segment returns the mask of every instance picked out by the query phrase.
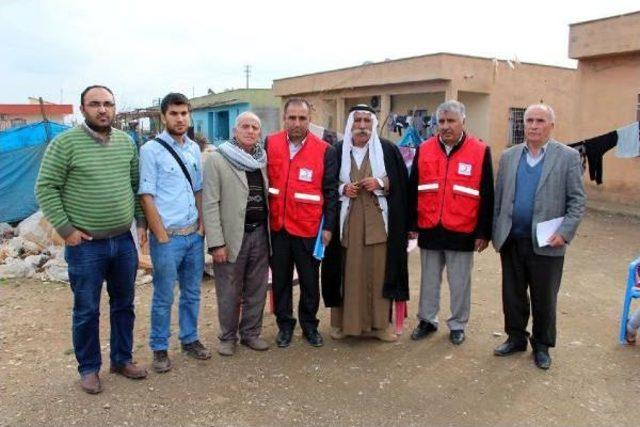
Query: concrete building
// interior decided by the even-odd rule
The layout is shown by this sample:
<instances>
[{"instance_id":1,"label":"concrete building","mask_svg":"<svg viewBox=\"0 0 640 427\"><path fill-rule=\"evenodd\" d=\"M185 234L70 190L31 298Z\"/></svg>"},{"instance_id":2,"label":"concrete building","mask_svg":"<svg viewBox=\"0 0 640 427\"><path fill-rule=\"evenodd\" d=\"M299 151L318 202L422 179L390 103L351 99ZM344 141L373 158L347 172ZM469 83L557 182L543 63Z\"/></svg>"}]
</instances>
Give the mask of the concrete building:
<instances>
[{"instance_id":1,"label":"concrete building","mask_svg":"<svg viewBox=\"0 0 640 427\"><path fill-rule=\"evenodd\" d=\"M576 103L575 113L570 135L573 140L580 140L603 134L640 119L640 11L628 14L572 24L570 26L569 57L578 60L577 74ZM638 207L640 203L640 158L626 159L617 158L612 150L604 155L603 170L603 185L588 182L587 189L592 200L611 201L627 204Z\"/></svg>"},{"instance_id":2,"label":"concrete building","mask_svg":"<svg viewBox=\"0 0 640 427\"><path fill-rule=\"evenodd\" d=\"M45 101L41 107L38 98L29 98L29 103L25 104L0 104L0 131L36 122L43 121L43 113L49 121L64 124L66 116L73 114L73 106L70 104L54 104Z\"/></svg>"},{"instance_id":3,"label":"concrete building","mask_svg":"<svg viewBox=\"0 0 640 427\"><path fill-rule=\"evenodd\" d=\"M467 126L470 131L489 143L496 158L505 146L522 141L522 113L528 104L541 101L554 105L559 117L573 117L576 80L576 70L566 68L444 53L438 53L422 56L383 62L289 78L275 80L273 86L275 95L285 98L293 96L306 96L314 105L315 112L312 120L319 125L343 132L348 108L359 103L377 104L381 123L393 114L407 115L408 111L425 110L430 114L434 113L438 104L449 99L457 99L467 106ZM557 132L559 139L571 136L569 120L559 120ZM385 125L381 130L383 136L396 141L400 135L391 132Z\"/></svg>"},{"instance_id":4,"label":"concrete building","mask_svg":"<svg viewBox=\"0 0 640 427\"><path fill-rule=\"evenodd\" d=\"M190 99L192 106L192 119L195 132L205 135L209 142L215 143L219 141L228 140L232 135L232 130L238 115L245 111L251 111L257 114L261 120L263 137L280 128L280 119L279 110L280 102L273 94L271 89L237 89L219 93L198 97Z\"/></svg>"},{"instance_id":5,"label":"concrete building","mask_svg":"<svg viewBox=\"0 0 640 427\"><path fill-rule=\"evenodd\" d=\"M304 96L312 102L315 110L312 121L329 129L343 131L348 108L359 103L368 103L377 109L381 123L394 114L404 115L411 111L424 110L433 115L438 104L449 99L456 99L467 105L467 129L490 144L495 164L504 148L523 141L523 111L531 103L543 102L553 106L557 116L554 138L567 143L576 142L606 133L640 119L640 12L626 14L570 25L569 57L578 60L577 69L444 53L439 53L382 62L275 80L273 84L274 94L284 101L290 96ZM612 150L604 155L603 184L597 185L585 174L589 199L593 201L623 203L637 207L640 202L640 158L619 159ZM381 131L383 136L395 141L400 137L383 124Z\"/></svg>"}]
</instances>

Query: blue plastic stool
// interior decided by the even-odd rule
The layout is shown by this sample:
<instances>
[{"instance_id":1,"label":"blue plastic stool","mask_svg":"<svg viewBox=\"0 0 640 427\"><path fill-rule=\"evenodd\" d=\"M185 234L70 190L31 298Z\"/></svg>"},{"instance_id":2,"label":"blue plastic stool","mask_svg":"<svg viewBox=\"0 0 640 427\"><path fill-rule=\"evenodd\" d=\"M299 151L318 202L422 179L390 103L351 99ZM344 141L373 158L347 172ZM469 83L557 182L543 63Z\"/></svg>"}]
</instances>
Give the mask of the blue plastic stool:
<instances>
[{"instance_id":1,"label":"blue plastic stool","mask_svg":"<svg viewBox=\"0 0 640 427\"><path fill-rule=\"evenodd\" d=\"M640 258L638 258L629 264L627 281L623 305L622 314L620 320L620 333L619 340L621 344L627 344L625 337L626 335L626 327L629 316L629 312L632 299L636 298L640 298L640 287L636 287L636 273L638 266L640 263Z\"/></svg>"}]
</instances>

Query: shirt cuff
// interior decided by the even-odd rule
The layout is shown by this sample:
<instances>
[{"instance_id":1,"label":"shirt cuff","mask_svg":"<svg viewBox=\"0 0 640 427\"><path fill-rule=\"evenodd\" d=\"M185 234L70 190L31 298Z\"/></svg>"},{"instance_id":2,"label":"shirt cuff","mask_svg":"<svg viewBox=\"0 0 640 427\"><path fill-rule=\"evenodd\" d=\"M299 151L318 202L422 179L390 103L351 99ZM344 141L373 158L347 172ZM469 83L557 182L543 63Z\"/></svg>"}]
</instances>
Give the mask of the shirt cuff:
<instances>
[{"instance_id":1,"label":"shirt cuff","mask_svg":"<svg viewBox=\"0 0 640 427\"><path fill-rule=\"evenodd\" d=\"M382 190L383 188L384 190L384 181L380 178L376 178L376 179L379 184Z\"/></svg>"},{"instance_id":2,"label":"shirt cuff","mask_svg":"<svg viewBox=\"0 0 640 427\"><path fill-rule=\"evenodd\" d=\"M62 225L55 228L57 233L64 239L65 239L71 235L76 229L71 223L67 223Z\"/></svg>"},{"instance_id":3,"label":"shirt cuff","mask_svg":"<svg viewBox=\"0 0 640 427\"><path fill-rule=\"evenodd\" d=\"M148 194L149 195L156 196L156 188L153 184L146 182L143 181L142 185L140 186L138 191L138 195Z\"/></svg>"},{"instance_id":4,"label":"shirt cuff","mask_svg":"<svg viewBox=\"0 0 640 427\"><path fill-rule=\"evenodd\" d=\"M339 195L343 195L344 193L344 188L346 184L340 184L338 188Z\"/></svg>"}]
</instances>

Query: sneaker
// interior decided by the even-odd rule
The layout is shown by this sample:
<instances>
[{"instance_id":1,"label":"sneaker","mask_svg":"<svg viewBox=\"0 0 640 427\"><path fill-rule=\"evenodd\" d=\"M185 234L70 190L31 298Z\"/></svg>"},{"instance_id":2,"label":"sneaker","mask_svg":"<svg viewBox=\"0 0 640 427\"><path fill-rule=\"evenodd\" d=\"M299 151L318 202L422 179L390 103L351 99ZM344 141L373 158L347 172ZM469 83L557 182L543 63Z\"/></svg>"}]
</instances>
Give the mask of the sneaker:
<instances>
[{"instance_id":1,"label":"sneaker","mask_svg":"<svg viewBox=\"0 0 640 427\"><path fill-rule=\"evenodd\" d=\"M220 355L225 356L233 356L235 352L236 346L236 345L235 341L231 340L232 341L220 341L218 345L217 351Z\"/></svg>"},{"instance_id":2,"label":"sneaker","mask_svg":"<svg viewBox=\"0 0 640 427\"><path fill-rule=\"evenodd\" d=\"M168 356L168 352L165 350L153 351L153 358L152 367L156 373L163 373L167 372L172 369L171 362Z\"/></svg>"},{"instance_id":3,"label":"sneaker","mask_svg":"<svg viewBox=\"0 0 640 427\"><path fill-rule=\"evenodd\" d=\"M182 352L193 358L200 360L205 360L211 358L211 351L204 347L202 343L198 340L187 344L182 344Z\"/></svg>"}]
</instances>

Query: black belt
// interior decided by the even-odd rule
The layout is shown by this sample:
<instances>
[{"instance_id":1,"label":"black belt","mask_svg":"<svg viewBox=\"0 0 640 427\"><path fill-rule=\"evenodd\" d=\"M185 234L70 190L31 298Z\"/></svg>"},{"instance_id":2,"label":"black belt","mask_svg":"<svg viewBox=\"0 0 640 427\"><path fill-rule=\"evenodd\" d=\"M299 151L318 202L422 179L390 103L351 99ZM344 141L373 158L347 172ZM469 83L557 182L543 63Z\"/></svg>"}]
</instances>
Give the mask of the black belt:
<instances>
[{"instance_id":1,"label":"black belt","mask_svg":"<svg viewBox=\"0 0 640 427\"><path fill-rule=\"evenodd\" d=\"M249 233L253 232L261 226L265 224L263 222L259 222L257 223L250 224L246 224L245 223L244 228L245 233Z\"/></svg>"}]
</instances>

